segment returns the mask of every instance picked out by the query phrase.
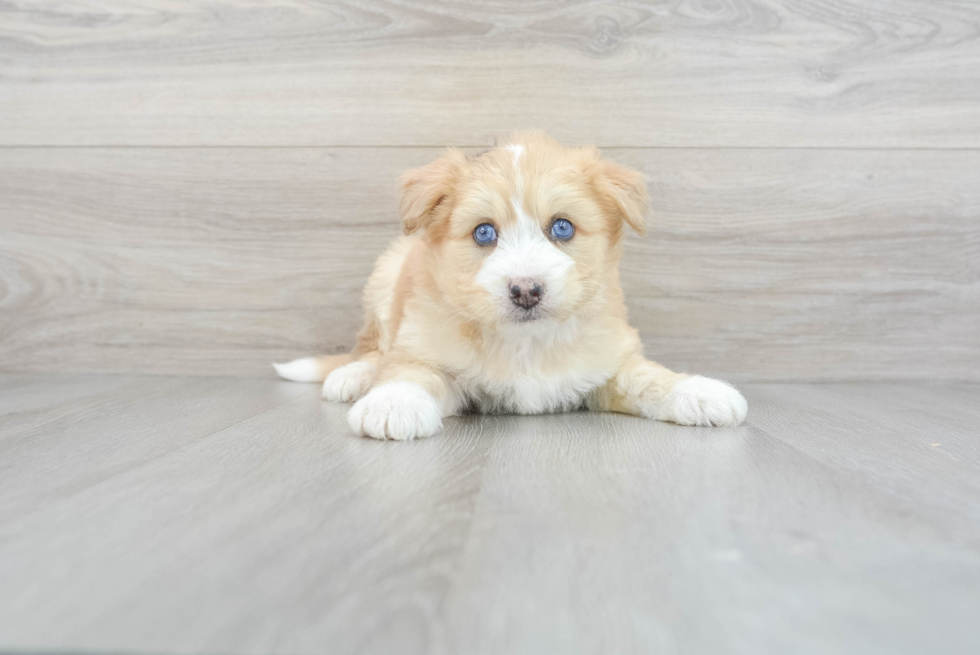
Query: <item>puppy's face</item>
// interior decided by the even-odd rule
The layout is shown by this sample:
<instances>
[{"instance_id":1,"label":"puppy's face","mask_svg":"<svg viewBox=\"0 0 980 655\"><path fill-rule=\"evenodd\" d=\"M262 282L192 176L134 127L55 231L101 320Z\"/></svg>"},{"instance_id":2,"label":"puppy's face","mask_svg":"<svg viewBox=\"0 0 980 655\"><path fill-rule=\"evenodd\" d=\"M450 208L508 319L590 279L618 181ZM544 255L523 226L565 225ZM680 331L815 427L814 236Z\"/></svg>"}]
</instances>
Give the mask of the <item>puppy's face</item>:
<instances>
[{"instance_id":1,"label":"puppy's face","mask_svg":"<svg viewBox=\"0 0 980 655\"><path fill-rule=\"evenodd\" d=\"M403 179L402 215L407 233L424 227L426 241L433 247L432 276L460 318L487 326L559 323L601 305L600 300L611 292L618 292L617 270L624 222L642 232L647 194L640 174L602 159L594 148L565 148L541 134L528 134L471 159L454 150L428 167L410 172Z\"/></svg>"}]
</instances>

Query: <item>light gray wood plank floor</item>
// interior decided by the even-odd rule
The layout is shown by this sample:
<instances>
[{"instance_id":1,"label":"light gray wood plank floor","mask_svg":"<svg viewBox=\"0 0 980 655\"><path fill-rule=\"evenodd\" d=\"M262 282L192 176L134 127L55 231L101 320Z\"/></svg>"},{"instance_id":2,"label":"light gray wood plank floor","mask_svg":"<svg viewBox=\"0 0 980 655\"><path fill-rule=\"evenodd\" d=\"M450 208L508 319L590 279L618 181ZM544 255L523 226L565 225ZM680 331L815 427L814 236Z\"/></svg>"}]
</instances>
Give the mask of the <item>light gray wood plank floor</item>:
<instances>
[{"instance_id":1,"label":"light gray wood plank floor","mask_svg":"<svg viewBox=\"0 0 980 655\"><path fill-rule=\"evenodd\" d=\"M29 375L0 375L0 649L73 652L236 653L408 653L969 653L980 644L980 385L951 383L745 384L751 416L740 429L686 428L619 415L578 413L536 417L463 417L448 419L445 434L415 443L384 443L352 436L344 422L345 406L322 402L315 386L258 379Z\"/></svg>"}]
</instances>

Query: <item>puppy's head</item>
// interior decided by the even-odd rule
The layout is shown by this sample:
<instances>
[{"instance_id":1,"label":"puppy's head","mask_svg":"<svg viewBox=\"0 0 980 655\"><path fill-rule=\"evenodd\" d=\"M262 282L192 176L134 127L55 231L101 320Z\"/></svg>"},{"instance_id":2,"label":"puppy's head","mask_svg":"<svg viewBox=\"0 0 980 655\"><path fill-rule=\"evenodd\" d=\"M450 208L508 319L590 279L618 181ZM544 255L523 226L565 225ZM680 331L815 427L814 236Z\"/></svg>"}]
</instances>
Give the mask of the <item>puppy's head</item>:
<instances>
[{"instance_id":1,"label":"puppy's head","mask_svg":"<svg viewBox=\"0 0 980 655\"><path fill-rule=\"evenodd\" d=\"M519 134L504 144L473 158L451 149L444 157L425 167L408 172L402 178L401 214L406 234L424 229L424 238L430 246L433 279L459 317L486 326L540 324L565 321L579 313L598 310L608 294L618 294L618 266L624 223L642 234L648 197L641 174L601 158L596 148L566 148L540 133Z\"/></svg>"}]
</instances>

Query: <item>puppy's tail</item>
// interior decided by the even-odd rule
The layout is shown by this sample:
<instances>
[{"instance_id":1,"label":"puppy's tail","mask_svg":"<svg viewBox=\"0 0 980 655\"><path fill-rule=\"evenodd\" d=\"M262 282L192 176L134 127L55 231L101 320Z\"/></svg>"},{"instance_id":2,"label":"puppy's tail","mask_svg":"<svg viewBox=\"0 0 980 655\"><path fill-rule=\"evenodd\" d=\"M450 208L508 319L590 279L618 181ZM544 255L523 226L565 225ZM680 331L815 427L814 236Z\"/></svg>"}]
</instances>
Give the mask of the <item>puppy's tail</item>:
<instances>
[{"instance_id":1,"label":"puppy's tail","mask_svg":"<svg viewBox=\"0 0 980 655\"><path fill-rule=\"evenodd\" d=\"M283 364L273 363L274 367L279 376L288 380L300 382L323 382L331 371L355 360L353 354L341 354L339 355L331 355L301 358Z\"/></svg>"}]
</instances>

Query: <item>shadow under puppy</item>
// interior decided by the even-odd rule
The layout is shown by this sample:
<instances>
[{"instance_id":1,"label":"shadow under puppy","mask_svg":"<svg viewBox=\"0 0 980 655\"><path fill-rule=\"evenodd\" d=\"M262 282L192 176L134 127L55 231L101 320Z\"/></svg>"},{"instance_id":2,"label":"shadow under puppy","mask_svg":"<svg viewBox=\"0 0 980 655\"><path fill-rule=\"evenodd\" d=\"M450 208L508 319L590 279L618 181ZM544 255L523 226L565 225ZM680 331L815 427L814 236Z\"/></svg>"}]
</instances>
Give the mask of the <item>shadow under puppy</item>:
<instances>
[{"instance_id":1,"label":"shadow under puppy","mask_svg":"<svg viewBox=\"0 0 980 655\"><path fill-rule=\"evenodd\" d=\"M648 197L641 174L601 158L595 147L566 148L541 133L524 133L479 156L470 158L452 148L439 160L402 176L401 210L404 232L379 259L364 291L365 320L352 354L302 359L275 366L282 378L304 382L324 381L323 394L330 401L355 402L347 417L354 431L374 438L405 440L432 435L441 429L443 417L469 411L532 414L581 409L622 412L685 425L738 426L746 417L747 403L737 390L722 381L677 373L644 358L638 332L629 326L618 272L625 224L642 234Z\"/></svg>"}]
</instances>

